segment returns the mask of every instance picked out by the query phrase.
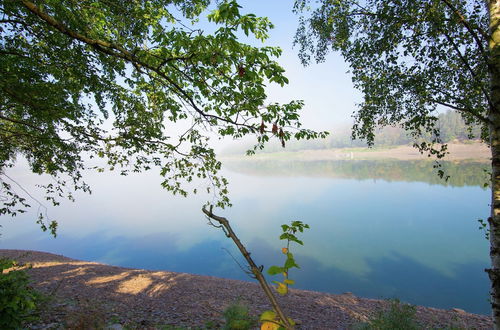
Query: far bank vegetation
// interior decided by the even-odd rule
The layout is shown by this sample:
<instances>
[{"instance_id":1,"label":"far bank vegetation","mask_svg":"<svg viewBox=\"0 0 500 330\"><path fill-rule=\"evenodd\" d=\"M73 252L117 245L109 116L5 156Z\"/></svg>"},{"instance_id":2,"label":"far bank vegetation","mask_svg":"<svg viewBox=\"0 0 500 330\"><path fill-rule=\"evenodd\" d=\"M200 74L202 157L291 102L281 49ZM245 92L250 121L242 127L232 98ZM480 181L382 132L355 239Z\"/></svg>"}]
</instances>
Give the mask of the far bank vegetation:
<instances>
[{"instance_id":1,"label":"far bank vegetation","mask_svg":"<svg viewBox=\"0 0 500 330\"><path fill-rule=\"evenodd\" d=\"M470 143L475 140L479 140L481 136L481 128L476 125L467 125L461 115L455 111L449 111L437 115L437 121L440 132L440 139L442 143ZM360 148L367 147L367 142L363 139L352 139L350 126L346 125L332 130L326 139L290 141L287 145L286 151L317 150L344 148ZM387 126L379 129L375 135L374 148L386 148L404 145L413 145L417 141L412 137L401 127ZM223 154L241 154L250 148L250 144L246 145L240 143L224 150ZM268 153L281 152L283 149L280 144L270 142L261 152ZM431 140L429 135L428 140Z\"/></svg>"}]
</instances>

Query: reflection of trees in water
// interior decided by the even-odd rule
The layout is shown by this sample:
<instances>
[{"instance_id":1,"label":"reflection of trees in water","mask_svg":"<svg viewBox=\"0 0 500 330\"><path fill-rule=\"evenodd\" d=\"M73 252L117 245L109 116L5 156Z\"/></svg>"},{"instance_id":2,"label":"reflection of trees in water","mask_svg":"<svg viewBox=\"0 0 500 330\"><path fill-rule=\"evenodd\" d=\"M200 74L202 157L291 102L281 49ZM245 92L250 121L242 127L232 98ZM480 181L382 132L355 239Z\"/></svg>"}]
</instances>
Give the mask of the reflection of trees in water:
<instances>
[{"instance_id":1,"label":"reflection of trees in water","mask_svg":"<svg viewBox=\"0 0 500 330\"><path fill-rule=\"evenodd\" d=\"M423 182L455 187L470 186L483 186L488 180L489 165L481 162L457 162L443 161L441 169L449 176L448 182L437 175L437 170L432 166L436 163L432 161L368 160L302 161L291 161L267 160L265 161L231 161L225 163L225 167L232 171L254 175L273 176L305 176L347 178L360 180L371 179L381 179L389 181Z\"/></svg>"}]
</instances>

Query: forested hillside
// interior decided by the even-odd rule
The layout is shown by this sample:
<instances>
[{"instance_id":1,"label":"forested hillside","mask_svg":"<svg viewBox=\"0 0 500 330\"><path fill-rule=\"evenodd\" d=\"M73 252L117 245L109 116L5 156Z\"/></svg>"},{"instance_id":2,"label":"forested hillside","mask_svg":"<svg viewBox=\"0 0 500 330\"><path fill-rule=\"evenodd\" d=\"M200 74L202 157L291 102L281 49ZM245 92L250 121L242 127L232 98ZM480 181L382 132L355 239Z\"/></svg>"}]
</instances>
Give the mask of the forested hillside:
<instances>
[{"instance_id":1,"label":"forested hillside","mask_svg":"<svg viewBox=\"0 0 500 330\"><path fill-rule=\"evenodd\" d=\"M309 140L291 141L286 146L286 151L314 150L336 148L367 147L366 141L359 139L353 140L351 137L351 128L347 126L338 128L332 130L327 138L320 140ZM448 143L454 141L459 141L463 142L472 139L478 139L480 136L480 127L474 125L470 131L460 114L455 111L449 111L438 116L438 122L442 143ZM375 147L382 147L404 145L414 144L414 139L410 136L400 127L389 127L380 128L375 135ZM230 154L243 153L252 146L251 145L239 145L226 149L223 153ZM282 145L276 142L268 144L262 152L274 152L283 151Z\"/></svg>"}]
</instances>

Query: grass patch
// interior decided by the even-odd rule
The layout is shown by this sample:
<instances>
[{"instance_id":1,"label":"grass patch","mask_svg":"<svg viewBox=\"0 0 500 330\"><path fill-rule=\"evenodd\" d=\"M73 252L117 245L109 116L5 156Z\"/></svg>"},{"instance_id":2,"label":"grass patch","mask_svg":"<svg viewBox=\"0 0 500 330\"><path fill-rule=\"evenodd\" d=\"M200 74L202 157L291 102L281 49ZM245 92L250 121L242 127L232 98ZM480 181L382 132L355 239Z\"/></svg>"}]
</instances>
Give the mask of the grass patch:
<instances>
[{"instance_id":1,"label":"grass patch","mask_svg":"<svg viewBox=\"0 0 500 330\"><path fill-rule=\"evenodd\" d=\"M369 322L358 324L353 327L356 330L419 330L438 329L434 327L421 325L416 321L416 306L409 304L400 302L398 299L391 299L389 307L378 312ZM450 330L464 330L468 328L461 324L458 319L453 319L450 324L444 327L440 326L439 329Z\"/></svg>"},{"instance_id":2,"label":"grass patch","mask_svg":"<svg viewBox=\"0 0 500 330\"><path fill-rule=\"evenodd\" d=\"M224 318L226 323L223 329L238 329L242 330L251 329L255 327L258 322L256 318L250 315L249 311L247 307L239 303L234 303L226 308L223 313Z\"/></svg>"},{"instance_id":3,"label":"grass patch","mask_svg":"<svg viewBox=\"0 0 500 330\"><path fill-rule=\"evenodd\" d=\"M416 307L410 304L402 303L397 299L391 300L389 308L378 312L375 317L368 322L356 326L355 329L372 330L411 330L422 329L415 320Z\"/></svg>"}]
</instances>

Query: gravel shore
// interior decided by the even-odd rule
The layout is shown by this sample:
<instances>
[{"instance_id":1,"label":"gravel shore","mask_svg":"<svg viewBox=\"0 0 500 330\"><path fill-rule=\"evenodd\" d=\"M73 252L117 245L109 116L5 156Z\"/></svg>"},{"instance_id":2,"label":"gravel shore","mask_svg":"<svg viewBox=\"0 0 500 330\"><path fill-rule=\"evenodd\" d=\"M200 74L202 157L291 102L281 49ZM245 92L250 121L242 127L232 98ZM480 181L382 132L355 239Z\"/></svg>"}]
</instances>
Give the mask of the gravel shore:
<instances>
[{"instance_id":1,"label":"gravel shore","mask_svg":"<svg viewBox=\"0 0 500 330\"><path fill-rule=\"evenodd\" d=\"M0 250L0 257L8 257L33 266L28 271L33 282L33 286L51 297L39 322L30 326L34 329L47 328L87 328L113 325L117 328L127 326L131 328L150 329L167 325L194 328L203 327L209 322L219 328L223 325L222 311L229 305L238 302L248 306L252 314L257 315L271 307L256 283L181 273L123 268L92 262L74 260L63 256L42 252L18 250ZM300 323L297 329L348 329L358 323L367 321L382 309L387 308L389 302L373 299L359 298L350 293L332 294L292 289L287 297L278 297L279 301L292 318ZM417 321L425 328L435 328L456 327L470 329L492 329L492 319L488 316L472 314L458 309L443 310L418 306L416 310Z\"/></svg>"}]
</instances>

